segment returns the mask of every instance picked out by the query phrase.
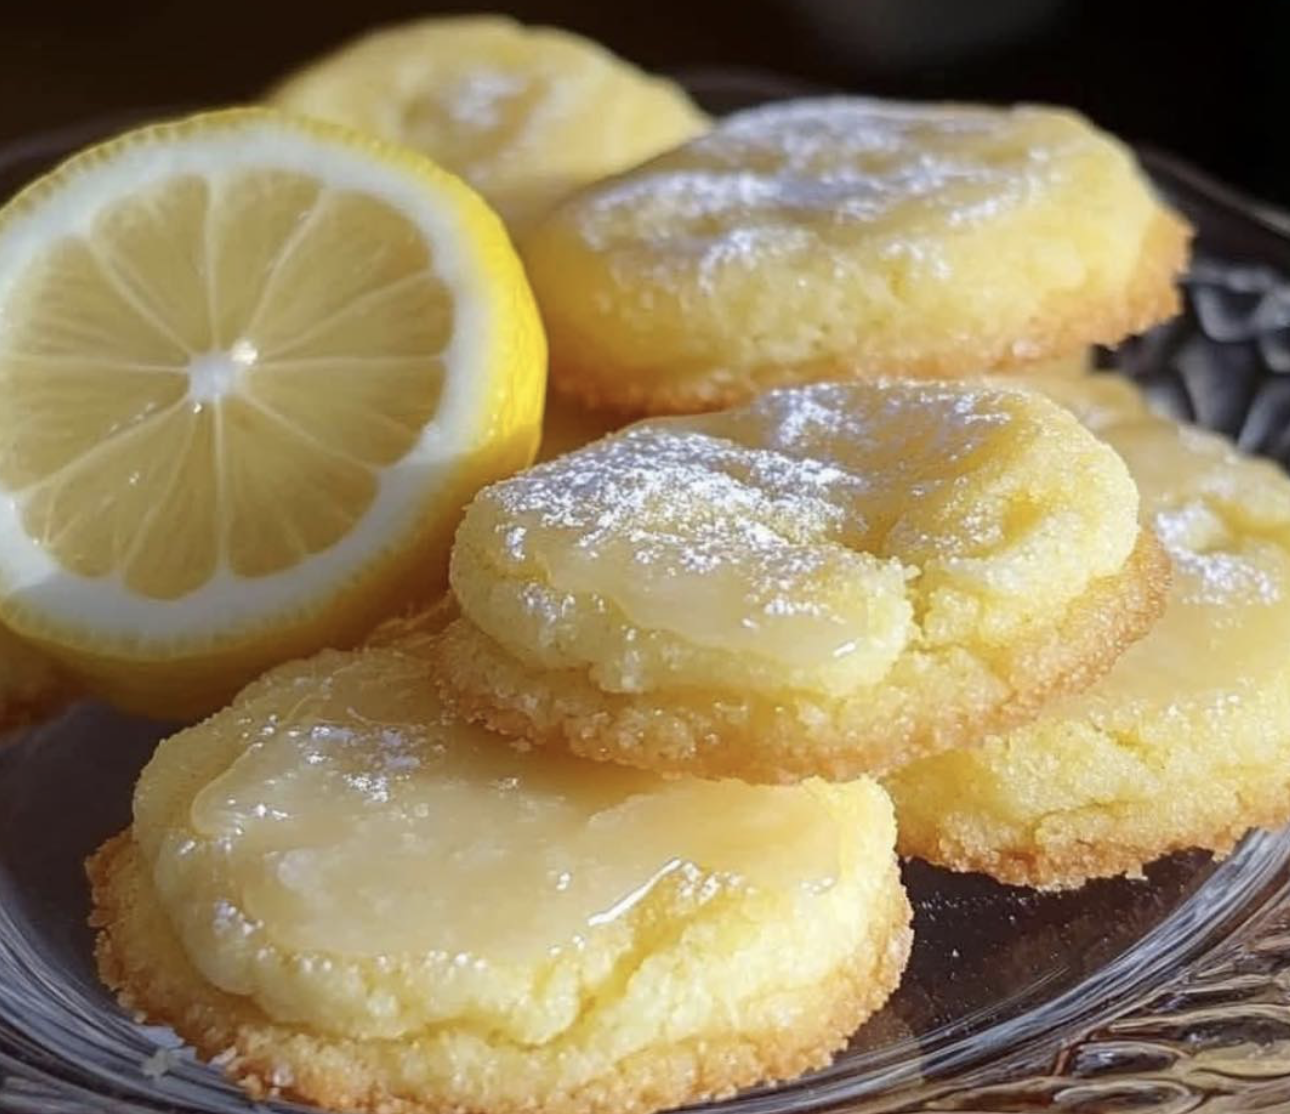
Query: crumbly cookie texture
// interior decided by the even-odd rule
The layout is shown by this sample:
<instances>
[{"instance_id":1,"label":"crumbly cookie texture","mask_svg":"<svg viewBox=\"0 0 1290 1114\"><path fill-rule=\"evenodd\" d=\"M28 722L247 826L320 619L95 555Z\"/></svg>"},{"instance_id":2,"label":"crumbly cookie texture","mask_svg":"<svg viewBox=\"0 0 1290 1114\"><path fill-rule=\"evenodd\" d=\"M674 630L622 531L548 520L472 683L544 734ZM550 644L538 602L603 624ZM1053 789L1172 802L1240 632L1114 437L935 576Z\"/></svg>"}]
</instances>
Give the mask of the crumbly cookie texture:
<instances>
[{"instance_id":1,"label":"crumbly cookie texture","mask_svg":"<svg viewBox=\"0 0 1290 1114\"><path fill-rule=\"evenodd\" d=\"M646 422L487 489L469 507L455 544L450 578L463 613L436 646L436 674L451 705L503 733L595 758L664 771L775 782L816 775L844 779L973 741L993 728L1027 720L1053 695L1086 687L1159 615L1169 570L1157 541L1137 527L1137 492L1122 461L1064 410L1033 391L983 384L886 381L827 385L773 392L746 407L712 415Z\"/></svg>"},{"instance_id":2,"label":"crumbly cookie texture","mask_svg":"<svg viewBox=\"0 0 1290 1114\"><path fill-rule=\"evenodd\" d=\"M714 1097L823 1065L897 984L908 953L910 910L899 881L891 804L874 781L787 787L675 779L515 748L446 714L427 679L426 634L280 667L252 686L225 712L164 742L137 786L133 826L91 859L100 971L128 1007L174 1028L256 1096L281 1095L339 1109L384 1113L533 1111L644 1112Z\"/></svg>"},{"instance_id":3,"label":"crumbly cookie texture","mask_svg":"<svg viewBox=\"0 0 1290 1114\"><path fill-rule=\"evenodd\" d=\"M1143 865L1174 850L1198 847L1225 852L1252 827L1277 826L1290 818L1290 654L1284 635L1290 620L1290 482L1273 464L1244 457L1220 437L1152 416L1129 384L1106 377L1046 386L1072 407L1125 459L1141 491L1143 520L1160 537L1172 559L1174 578L1163 616L1150 633L1128 651L1096 686L1045 711L1036 722L973 747L927 759L896 772L886 782L898 806L901 851L954 869L984 871L1004 881L1047 888L1071 887L1093 877L1140 873Z\"/></svg>"},{"instance_id":4,"label":"crumbly cookie texture","mask_svg":"<svg viewBox=\"0 0 1290 1114\"><path fill-rule=\"evenodd\" d=\"M745 400L769 388L822 380L891 375L946 377L1017 368L1075 354L1090 344L1115 342L1177 312L1175 281L1186 261L1189 228L1157 200L1128 149L1071 111L1027 106L1004 108L833 98L780 103L731 115L708 134L574 196L523 235L521 247L548 329L553 387L593 407L636 413L685 413Z\"/></svg>"},{"instance_id":5,"label":"crumbly cookie texture","mask_svg":"<svg viewBox=\"0 0 1290 1114\"><path fill-rule=\"evenodd\" d=\"M268 95L277 107L353 127L420 151L467 180L496 208L513 230L526 225L568 194L589 183L625 169L706 131L710 121L677 84L639 69L590 40L555 28L525 26L508 18L490 15L430 18L369 33L293 75Z\"/></svg>"}]
</instances>

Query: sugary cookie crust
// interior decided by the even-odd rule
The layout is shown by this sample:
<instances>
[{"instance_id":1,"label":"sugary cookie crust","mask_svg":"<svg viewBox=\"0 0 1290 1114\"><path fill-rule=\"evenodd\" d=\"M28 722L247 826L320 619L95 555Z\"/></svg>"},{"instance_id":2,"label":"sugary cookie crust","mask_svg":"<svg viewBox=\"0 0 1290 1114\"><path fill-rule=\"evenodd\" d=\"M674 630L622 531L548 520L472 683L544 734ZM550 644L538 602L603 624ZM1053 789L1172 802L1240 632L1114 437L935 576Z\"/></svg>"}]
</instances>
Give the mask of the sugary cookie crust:
<instances>
[{"instance_id":1,"label":"sugary cookie crust","mask_svg":"<svg viewBox=\"0 0 1290 1114\"><path fill-rule=\"evenodd\" d=\"M726 117L711 132L569 198L523 235L520 246L547 325L554 388L590 407L629 413L678 413L723 407L775 387L846 378L962 376L1025 369L1096 343L1114 343L1178 311L1175 281L1185 266L1190 228L1158 200L1130 149L1073 112L1049 107L906 103L855 96L772 103Z\"/></svg>"},{"instance_id":2,"label":"sugary cookie crust","mask_svg":"<svg viewBox=\"0 0 1290 1114\"><path fill-rule=\"evenodd\" d=\"M867 773L886 772L921 757L975 742L987 735L1029 721L1050 699L1085 688L1109 669L1124 649L1144 634L1162 611L1170 578L1169 560L1155 536L1145 530L1121 573L1098 580L1058 623L1014 647L1007 659L991 666L1002 685L1001 695L987 707L952 706L944 692L921 690L916 680L901 696L897 714L874 713L869 692L850 705L809 700L771 702L741 693L702 692L684 703L673 694L625 694L602 691L581 670L542 671L527 668L463 616L451 624L431 654L444 698L456 711L501 733L535 744L561 746L582 757L689 775L785 783L816 775L842 781Z\"/></svg>"},{"instance_id":3,"label":"sugary cookie crust","mask_svg":"<svg viewBox=\"0 0 1290 1114\"><path fill-rule=\"evenodd\" d=\"M87 864L94 897L93 926L101 929L96 954L102 979L119 994L123 1006L151 1020L168 1024L256 1098L282 1097L371 1114L553 1114L637 1114L696 1101L726 1097L755 1082L785 1079L826 1064L863 1020L881 1007L898 982L911 946L910 909L893 862L881 889L882 910L871 919L869 936L853 957L817 986L816 999L790 1033L780 1029L690 1039L631 1055L587 1085L533 1096L521 1103L463 1097L469 1083L455 1096L435 1093L430 1083L417 1095L392 1090L363 1042L334 1039L270 1022L254 1005L216 990L194 971L157 908L136 846L128 831L108 842Z\"/></svg>"},{"instance_id":4,"label":"sugary cookie crust","mask_svg":"<svg viewBox=\"0 0 1290 1114\"><path fill-rule=\"evenodd\" d=\"M1148 230L1137 271L1129 287L1098 302L1053 295L1048 300L1045 314L1029 325L1024 345L1007 335L959 337L952 348L913 359L879 349L851 351L831 360L744 368L710 368L702 376L679 382L645 369L626 369L607 377L601 365L583 366L570 346L551 347L550 389L583 409L608 414L607 424L619 424L638 417L692 413L720 409L743 402L769 389L820 382L897 377L940 379L999 373L1030 375L1056 360L1075 360L1091 345L1111 346L1176 315L1182 306L1175 280L1186 268L1192 229L1172 213L1161 211Z\"/></svg>"},{"instance_id":5,"label":"sugary cookie crust","mask_svg":"<svg viewBox=\"0 0 1290 1114\"><path fill-rule=\"evenodd\" d=\"M1277 827L1290 820L1290 657L1281 649L1290 563L1290 483L1271 463L1244 457L1220 437L1153 416L1138 388L1119 378L1097 377L1042 386L1121 452L1141 486L1144 517L1159 522L1179 573L1159 624L1100 684L1070 704L1054 707L1024 729L901 770L886 782L899 812L899 851L951 869L986 873L1006 883L1064 890L1101 876L1141 876L1143 865L1176 851L1198 848L1224 855L1251 829Z\"/></svg>"},{"instance_id":6,"label":"sugary cookie crust","mask_svg":"<svg viewBox=\"0 0 1290 1114\"><path fill-rule=\"evenodd\" d=\"M953 833L901 828L900 854L922 859L953 871L984 873L1001 882L1048 891L1075 889L1094 879L1120 876L1142 878L1144 865L1178 851L1204 849L1223 859L1252 829L1276 829L1290 822L1290 770L1278 773L1256 769L1241 786L1242 802L1238 819L1209 817L1186 830L1176 830L1163 839L1140 833L1114 831L1113 809L1107 808L1113 829L1096 840L1057 841L1002 845L987 840L975 841Z\"/></svg>"}]
</instances>

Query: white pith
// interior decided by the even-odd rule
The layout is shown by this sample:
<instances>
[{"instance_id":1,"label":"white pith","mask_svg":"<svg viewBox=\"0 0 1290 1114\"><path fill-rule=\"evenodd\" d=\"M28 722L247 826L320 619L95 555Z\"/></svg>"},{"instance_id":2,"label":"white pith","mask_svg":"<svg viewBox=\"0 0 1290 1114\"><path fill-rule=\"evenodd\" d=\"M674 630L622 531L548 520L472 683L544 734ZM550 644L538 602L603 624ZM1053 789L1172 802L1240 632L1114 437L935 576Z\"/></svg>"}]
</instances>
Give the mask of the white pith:
<instances>
[{"instance_id":1,"label":"white pith","mask_svg":"<svg viewBox=\"0 0 1290 1114\"><path fill-rule=\"evenodd\" d=\"M215 402L236 391L241 373L255 366L259 355L252 344L245 340L238 340L226 350L219 350L198 354L190 360L185 370L189 380L188 397L196 405Z\"/></svg>"}]
</instances>

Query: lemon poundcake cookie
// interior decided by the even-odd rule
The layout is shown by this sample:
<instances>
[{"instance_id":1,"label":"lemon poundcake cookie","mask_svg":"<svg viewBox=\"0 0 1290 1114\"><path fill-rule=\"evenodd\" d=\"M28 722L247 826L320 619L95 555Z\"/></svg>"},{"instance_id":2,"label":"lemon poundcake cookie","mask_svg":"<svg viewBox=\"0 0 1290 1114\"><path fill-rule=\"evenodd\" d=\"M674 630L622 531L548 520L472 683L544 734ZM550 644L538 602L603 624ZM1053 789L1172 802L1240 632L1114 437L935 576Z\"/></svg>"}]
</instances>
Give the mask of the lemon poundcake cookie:
<instances>
[{"instance_id":1,"label":"lemon poundcake cookie","mask_svg":"<svg viewBox=\"0 0 1290 1114\"><path fill-rule=\"evenodd\" d=\"M1127 148L1070 111L1037 107L993 108L838 98L782 103L735 114L706 135L569 199L528 232L520 244L550 333L554 387L595 406L634 412L681 412L727 405L772 387L807 381L883 375L957 376L1074 355L1091 343L1113 343L1176 312L1174 279L1185 262L1188 229L1156 200Z\"/></svg>"},{"instance_id":2,"label":"lemon poundcake cookie","mask_svg":"<svg viewBox=\"0 0 1290 1114\"><path fill-rule=\"evenodd\" d=\"M549 460L585 445L629 424L629 417L613 411L592 409L553 390L548 390L543 417L542 439L537 459L541 461ZM1086 349L1075 354L1040 364L1027 370L1030 377L1083 378L1092 371L1091 355Z\"/></svg>"},{"instance_id":3,"label":"lemon poundcake cookie","mask_svg":"<svg viewBox=\"0 0 1290 1114\"><path fill-rule=\"evenodd\" d=\"M528 27L498 15L427 19L370 33L294 75L269 95L277 106L344 124L417 149L464 177L487 198L512 226L524 223L573 190L642 161L705 131L707 118L672 81L648 75L590 40L554 28Z\"/></svg>"},{"instance_id":4,"label":"lemon poundcake cookie","mask_svg":"<svg viewBox=\"0 0 1290 1114\"><path fill-rule=\"evenodd\" d=\"M1175 576L1163 617L1148 635L1124 654L1106 677L1089 691L1047 710L1036 722L971 749L945 754L906 767L887 781L898 807L902 851L948 867L986 872L1006 881L1048 887L1075 885L1090 877L1139 872L1143 864L1174 850L1199 846L1224 852L1251 827L1280 825L1290 816L1290 482L1273 464L1241 456L1221 438L1150 415L1128 384L1097 376L1074 398L1074 384L1063 384L1061 393L1127 462L1142 494L1143 519L1153 527L1171 555Z\"/></svg>"},{"instance_id":5,"label":"lemon poundcake cookie","mask_svg":"<svg viewBox=\"0 0 1290 1114\"><path fill-rule=\"evenodd\" d=\"M138 784L133 826L91 860L101 972L127 1006L175 1029L255 1095L281 1094L335 1108L389 1114L533 1111L643 1112L714 1096L823 1065L896 985L908 954L910 910L899 881L890 803L874 781L778 787L674 779L512 747L447 715L427 682L423 641L287 664L248 688L229 710L164 742Z\"/></svg>"},{"instance_id":6,"label":"lemon poundcake cookie","mask_svg":"<svg viewBox=\"0 0 1290 1114\"><path fill-rule=\"evenodd\" d=\"M897 381L824 385L773 392L742 409L645 422L482 491L468 509L454 546L450 578L463 612L437 647L440 680L457 710L510 735L644 768L772 782L815 774L844 779L972 741L993 726L1026 720L1053 694L1086 686L1155 618L1161 607L1168 566L1155 540L1137 527L1137 492L1122 462L1065 411L1038 394L1005 386Z\"/></svg>"},{"instance_id":7,"label":"lemon poundcake cookie","mask_svg":"<svg viewBox=\"0 0 1290 1114\"><path fill-rule=\"evenodd\" d=\"M470 189L425 158L364 135L263 109L242 108L144 128L83 152L25 190L0 210L0 608L3 622L101 695L143 714L187 718L213 710L264 668L325 646L352 642L411 596L443 589L452 535L463 507L477 488L528 464L536 450L545 385L545 340L530 289L500 220Z\"/></svg>"}]
</instances>

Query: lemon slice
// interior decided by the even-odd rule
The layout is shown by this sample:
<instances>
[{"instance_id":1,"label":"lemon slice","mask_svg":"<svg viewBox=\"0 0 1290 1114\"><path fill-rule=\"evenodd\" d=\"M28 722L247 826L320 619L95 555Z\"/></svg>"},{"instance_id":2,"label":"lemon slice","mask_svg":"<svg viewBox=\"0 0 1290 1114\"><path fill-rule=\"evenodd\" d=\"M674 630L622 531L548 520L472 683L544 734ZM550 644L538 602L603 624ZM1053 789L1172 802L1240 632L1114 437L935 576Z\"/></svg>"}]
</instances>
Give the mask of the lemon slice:
<instances>
[{"instance_id":1,"label":"lemon slice","mask_svg":"<svg viewBox=\"0 0 1290 1114\"><path fill-rule=\"evenodd\" d=\"M210 707L271 662L356 638L399 603L442 586L451 536L462 506L479 487L530 462L540 433L546 346L524 274L498 219L466 186L421 157L330 126L241 108L142 129L71 159L0 212L0 619L68 664L98 691L128 707L154 714L190 714Z\"/></svg>"}]
</instances>

